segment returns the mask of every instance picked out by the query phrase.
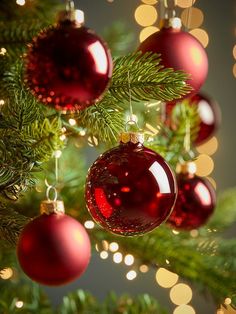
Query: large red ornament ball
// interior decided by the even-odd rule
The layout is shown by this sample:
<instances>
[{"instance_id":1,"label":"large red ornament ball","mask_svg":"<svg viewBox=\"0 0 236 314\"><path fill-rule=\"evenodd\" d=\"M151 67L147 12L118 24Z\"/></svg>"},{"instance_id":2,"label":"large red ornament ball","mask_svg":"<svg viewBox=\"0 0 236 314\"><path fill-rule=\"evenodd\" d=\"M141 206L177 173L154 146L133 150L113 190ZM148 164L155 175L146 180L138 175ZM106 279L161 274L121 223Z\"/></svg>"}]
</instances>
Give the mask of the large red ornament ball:
<instances>
[{"instance_id":1,"label":"large red ornament ball","mask_svg":"<svg viewBox=\"0 0 236 314\"><path fill-rule=\"evenodd\" d=\"M53 107L58 110L74 111L83 109L88 106L93 104L100 99L107 88L112 74L112 59L109 51L104 41L100 38L91 30L74 22L68 21L57 25L41 32L33 41L29 48L26 58L26 77L27 83L35 96L42 102Z\"/></svg>"},{"instance_id":2,"label":"large red ornament ball","mask_svg":"<svg viewBox=\"0 0 236 314\"><path fill-rule=\"evenodd\" d=\"M150 51L154 53L161 53L161 64L168 68L172 68L175 70L181 70L185 72L190 75L190 78L186 81L193 89L193 91L187 95L198 93L197 92L205 81L208 73L208 58L205 50L201 43L193 36L189 33L183 31L179 28L167 27L163 27L161 30L155 33L150 36L140 44L139 49L141 51L144 53Z\"/></svg>"},{"instance_id":3,"label":"large red ornament ball","mask_svg":"<svg viewBox=\"0 0 236 314\"><path fill-rule=\"evenodd\" d=\"M177 229L188 230L196 229L204 225L207 221L214 211L216 200L215 190L207 179L199 177L195 175L189 174L184 174L182 173L177 176L178 194L176 202L173 210L167 222L169 224L173 227Z\"/></svg>"},{"instance_id":4,"label":"large red ornament ball","mask_svg":"<svg viewBox=\"0 0 236 314\"><path fill-rule=\"evenodd\" d=\"M191 97L187 98L190 106L193 105L197 106L200 121L198 134L195 140L194 139L194 144L199 145L203 144L211 138L215 134L219 127L221 122L221 113L220 108L217 102L207 95L202 93L195 94ZM171 124L170 117L172 111L174 107L178 102L171 102L166 104L166 119L165 123L169 125Z\"/></svg>"},{"instance_id":5,"label":"large red ornament ball","mask_svg":"<svg viewBox=\"0 0 236 314\"><path fill-rule=\"evenodd\" d=\"M86 201L89 212L97 223L107 230L118 235L131 236L143 234L152 230L165 221L170 214L176 198L176 185L175 178L170 168L163 158L158 154L139 143L127 142L129 143L122 143L118 146L106 152L97 159L90 169L87 177L86 188Z\"/></svg>"},{"instance_id":6,"label":"large red ornament ball","mask_svg":"<svg viewBox=\"0 0 236 314\"><path fill-rule=\"evenodd\" d=\"M36 218L26 225L19 237L17 249L17 254L20 265L24 272L33 280L39 283L50 286L57 286L66 284L78 278L84 272L88 265L90 258L91 247L89 238L83 226L76 220L71 217L64 214L56 214L54 213L49 215L44 214Z\"/></svg>"}]
</instances>

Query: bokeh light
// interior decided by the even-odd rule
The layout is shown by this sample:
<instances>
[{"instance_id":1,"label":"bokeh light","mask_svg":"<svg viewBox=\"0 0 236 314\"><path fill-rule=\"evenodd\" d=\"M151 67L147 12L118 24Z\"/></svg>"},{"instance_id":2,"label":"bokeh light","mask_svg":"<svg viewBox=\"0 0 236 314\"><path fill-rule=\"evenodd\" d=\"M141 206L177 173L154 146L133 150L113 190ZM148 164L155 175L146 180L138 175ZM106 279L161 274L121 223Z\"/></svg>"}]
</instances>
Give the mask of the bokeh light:
<instances>
[{"instance_id":1,"label":"bokeh light","mask_svg":"<svg viewBox=\"0 0 236 314\"><path fill-rule=\"evenodd\" d=\"M127 254L124 258L124 263L128 266L132 265L134 263L134 259L133 255L129 254Z\"/></svg>"},{"instance_id":2,"label":"bokeh light","mask_svg":"<svg viewBox=\"0 0 236 314\"><path fill-rule=\"evenodd\" d=\"M164 288L170 288L176 284L178 280L179 276L176 274L164 268L159 268L156 273L156 280L159 285Z\"/></svg>"},{"instance_id":3,"label":"bokeh light","mask_svg":"<svg viewBox=\"0 0 236 314\"><path fill-rule=\"evenodd\" d=\"M214 164L213 159L209 156L205 154L200 154L195 161L197 170L196 169L196 173L198 176L202 176L202 177L210 175L214 169Z\"/></svg>"},{"instance_id":4,"label":"bokeh light","mask_svg":"<svg viewBox=\"0 0 236 314\"><path fill-rule=\"evenodd\" d=\"M120 252L116 252L113 256L113 261L118 264L122 262L123 258L123 256Z\"/></svg>"},{"instance_id":5,"label":"bokeh light","mask_svg":"<svg viewBox=\"0 0 236 314\"><path fill-rule=\"evenodd\" d=\"M188 8L192 6L195 2L197 0L177 0L176 2L177 6L181 7L182 8Z\"/></svg>"},{"instance_id":6,"label":"bokeh light","mask_svg":"<svg viewBox=\"0 0 236 314\"><path fill-rule=\"evenodd\" d=\"M177 305L181 305L186 304L190 302L192 298L192 290L188 285L181 283L176 285L171 289L170 294L170 298L173 303ZM183 314L182 312L181 314Z\"/></svg>"},{"instance_id":7,"label":"bokeh light","mask_svg":"<svg viewBox=\"0 0 236 314\"><path fill-rule=\"evenodd\" d=\"M233 48L233 56L236 60L236 43Z\"/></svg>"},{"instance_id":8,"label":"bokeh light","mask_svg":"<svg viewBox=\"0 0 236 314\"><path fill-rule=\"evenodd\" d=\"M214 154L215 154L216 150L217 152L218 146L218 141L216 137L212 137L210 140L203 144L198 146L196 149L197 149L198 153L202 154L206 154L210 156Z\"/></svg>"},{"instance_id":9,"label":"bokeh light","mask_svg":"<svg viewBox=\"0 0 236 314\"><path fill-rule=\"evenodd\" d=\"M24 304L23 301L18 300L17 302L16 300L15 306L18 308L22 308Z\"/></svg>"},{"instance_id":10,"label":"bokeh light","mask_svg":"<svg viewBox=\"0 0 236 314\"><path fill-rule=\"evenodd\" d=\"M159 31L159 28L154 26L149 26L144 28L143 28L140 33L139 38L140 42L142 42L151 35L156 32Z\"/></svg>"},{"instance_id":11,"label":"bokeh light","mask_svg":"<svg viewBox=\"0 0 236 314\"><path fill-rule=\"evenodd\" d=\"M138 6L136 10L135 11L135 19L138 24L142 26L149 26L153 24L157 21L158 16L157 11L154 6L143 4L139 6Z\"/></svg>"},{"instance_id":12,"label":"bokeh light","mask_svg":"<svg viewBox=\"0 0 236 314\"><path fill-rule=\"evenodd\" d=\"M217 185L217 184L215 180L211 177L207 177L208 180L211 184L216 191Z\"/></svg>"},{"instance_id":13,"label":"bokeh light","mask_svg":"<svg viewBox=\"0 0 236 314\"><path fill-rule=\"evenodd\" d=\"M158 1L156 0L142 0L142 2L149 5L153 5L157 4Z\"/></svg>"},{"instance_id":14,"label":"bokeh light","mask_svg":"<svg viewBox=\"0 0 236 314\"><path fill-rule=\"evenodd\" d=\"M132 280L136 278L137 276L137 275L136 271L132 270L130 271L126 274L126 278L129 280Z\"/></svg>"},{"instance_id":15,"label":"bokeh light","mask_svg":"<svg viewBox=\"0 0 236 314\"><path fill-rule=\"evenodd\" d=\"M182 305L178 306L174 311L173 314L194 314L196 313L193 307L189 305Z\"/></svg>"},{"instance_id":16,"label":"bokeh light","mask_svg":"<svg viewBox=\"0 0 236 314\"><path fill-rule=\"evenodd\" d=\"M109 249L111 252L115 252L118 251L119 247L118 243L114 242L111 242L109 245Z\"/></svg>"},{"instance_id":17,"label":"bokeh light","mask_svg":"<svg viewBox=\"0 0 236 314\"><path fill-rule=\"evenodd\" d=\"M91 220L87 220L89 221L85 221L84 225L86 229L93 229L95 225L95 223Z\"/></svg>"},{"instance_id":18,"label":"bokeh light","mask_svg":"<svg viewBox=\"0 0 236 314\"><path fill-rule=\"evenodd\" d=\"M107 251L101 251L100 254L100 258L103 259L107 259L109 254L108 253Z\"/></svg>"},{"instance_id":19,"label":"bokeh light","mask_svg":"<svg viewBox=\"0 0 236 314\"><path fill-rule=\"evenodd\" d=\"M191 7L192 8L184 9L181 14L181 18L183 25L187 27L188 29L197 28L201 26L203 22L204 18L204 14L203 13L199 8Z\"/></svg>"},{"instance_id":20,"label":"bokeh light","mask_svg":"<svg viewBox=\"0 0 236 314\"><path fill-rule=\"evenodd\" d=\"M233 71L232 71L235 78L236 76L236 62L233 66Z\"/></svg>"},{"instance_id":21,"label":"bokeh light","mask_svg":"<svg viewBox=\"0 0 236 314\"><path fill-rule=\"evenodd\" d=\"M145 273L147 273L149 269L149 267L147 265L143 264L142 266L141 264L139 268L140 272Z\"/></svg>"},{"instance_id":22,"label":"bokeh light","mask_svg":"<svg viewBox=\"0 0 236 314\"><path fill-rule=\"evenodd\" d=\"M16 0L16 4L21 5L19 6L24 6L25 4L25 0Z\"/></svg>"},{"instance_id":23,"label":"bokeh light","mask_svg":"<svg viewBox=\"0 0 236 314\"><path fill-rule=\"evenodd\" d=\"M9 279L13 276L13 272L12 268L8 267L9 268L6 268L0 271L0 278L4 280L8 280Z\"/></svg>"},{"instance_id":24,"label":"bokeh light","mask_svg":"<svg viewBox=\"0 0 236 314\"><path fill-rule=\"evenodd\" d=\"M196 29L192 29L189 33L193 35L194 37L198 39L203 46L203 47L207 47L207 46L209 43L209 37L206 31L200 28L194 28Z\"/></svg>"}]
</instances>

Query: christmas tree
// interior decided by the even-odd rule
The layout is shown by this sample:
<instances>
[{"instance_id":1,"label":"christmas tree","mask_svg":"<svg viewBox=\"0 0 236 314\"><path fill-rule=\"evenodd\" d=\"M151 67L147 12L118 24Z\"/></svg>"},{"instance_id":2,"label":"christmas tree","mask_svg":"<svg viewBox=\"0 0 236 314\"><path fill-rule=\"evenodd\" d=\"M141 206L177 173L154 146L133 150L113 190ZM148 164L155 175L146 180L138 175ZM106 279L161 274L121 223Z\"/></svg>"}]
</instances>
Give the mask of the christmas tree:
<instances>
[{"instance_id":1,"label":"christmas tree","mask_svg":"<svg viewBox=\"0 0 236 314\"><path fill-rule=\"evenodd\" d=\"M234 188L215 195L215 191L208 181L195 173L196 146L212 136L212 129L206 129L199 113L198 103L202 100L212 105L211 100L203 95L193 93L203 84L208 66L203 62L195 69L189 55L185 71L177 67L163 64L170 62L164 53L159 54L152 46L159 39L147 38L138 49L131 46L132 34L128 33L122 24L115 23L107 28L101 38L82 25L83 13L74 10L72 1L67 1L66 6L56 1L11 1L3 0L0 4L1 29L0 36L0 149L1 153L0 174L0 286L1 290L0 307L2 313L167 313L161 302L146 294L136 297L125 295L117 297L113 292L101 303L89 292L78 290L64 297L62 304L56 309L52 307L44 290L37 282L48 285L64 284L80 276L85 270L89 261L90 241L93 255L97 250L104 260L110 251L117 263L125 255L127 265L135 264L137 269L144 273L149 267L171 275L173 282L169 287L175 286L179 277L191 283L202 293L209 292L217 307L236 307L236 286L235 239L224 239L224 231L235 222L236 193ZM173 51L177 53L172 34L179 20L173 15L174 10L170 2L166 4L166 19L170 25L163 25L165 39L170 40ZM203 47L186 32L182 32L177 28L183 41L192 41L185 47L184 56L188 53L188 47L196 49L204 61L205 55ZM186 306L177 302L179 313L194 313ZM131 270L127 275L128 280L135 278L137 271ZM58 229L58 216L63 219L64 229ZM32 241L32 255L27 255L27 249ZM65 204L66 216L61 212L62 200ZM87 158L98 159L95 163L89 162ZM218 123L216 114L213 131ZM111 50L110 56L105 40ZM53 253L52 242L57 253ZM72 240L75 230L77 237Z\"/></svg>"}]
</instances>

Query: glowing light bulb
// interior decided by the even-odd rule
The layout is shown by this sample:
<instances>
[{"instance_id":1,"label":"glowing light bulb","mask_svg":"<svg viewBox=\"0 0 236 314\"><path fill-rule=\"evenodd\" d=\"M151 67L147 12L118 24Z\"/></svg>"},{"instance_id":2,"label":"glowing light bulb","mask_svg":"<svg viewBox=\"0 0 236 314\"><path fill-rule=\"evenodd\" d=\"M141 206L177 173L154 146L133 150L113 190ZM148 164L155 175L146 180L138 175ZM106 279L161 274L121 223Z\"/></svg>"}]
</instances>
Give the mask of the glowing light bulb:
<instances>
[{"instance_id":1,"label":"glowing light bulb","mask_svg":"<svg viewBox=\"0 0 236 314\"><path fill-rule=\"evenodd\" d=\"M134 263L134 259L133 255L129 254L127 254L124 259L124 263L128 266L132 265Z\"/></svg>"},{"instance_id":2,"label":"glowing light bulb","mask_svg":"<svg viewBox=\"0 0 236 314\"><path fill-rule=\"evenodd\" d=\"M130 271L126 274L126 278L129 280L132 280L136 278L137 276L137 275L136 271L132 270Z\"/></svg>"},{"instance_id":3,"label":"glowing light bulb","mask_svg":"<svg viewBox=\"0 0 236 314\"><path fill-rule=\"evenodd\" d=\"M111 242L109 245L109 250L112 252L116 252L119 248L119 247L118 243L114 242Z\"/></svg>"},{"instance_id":4,"label":"glowing light bulb","mask_svg":"<svg viewBox=\"0 0 236 314\"><path fill-rule=\"evenodd\" d=\"M100 258L103 259L107 259L109 254L108 253L107 251L101 251L100 254Z\"/></svg>"},{"instance_id":5,"label":"glowing light bulb","mask_svg":"<svg viewBox=\"0 0 236 314\"><path fill-rule=\"evenodd\" d=\"M85 221L84 225L86 229L93 229L95 225L95 223L93 221L89 220L87 221Z\"/></svg>"},{"instance_id":6,"label":"glowing light bulb","mask_svg":"<svg viewBox=\"0 0 236 314\"><path fill-rule=\"evenodd\" d=\"M25 0L16 0L16 4L21 5L19 6L24 6L25 4Z\"/></svg>"},{"instance_id":7,"label":"glowing light bulb","mask_svg":"<svg viewBox=\"0 0 236 314\"><path fill-rule=\"evenodd\" d=\"M122 262L123 258L123 256L120 252L116 252L113 256L113 261L118 264Z\"/></svg>"}]
</instances>

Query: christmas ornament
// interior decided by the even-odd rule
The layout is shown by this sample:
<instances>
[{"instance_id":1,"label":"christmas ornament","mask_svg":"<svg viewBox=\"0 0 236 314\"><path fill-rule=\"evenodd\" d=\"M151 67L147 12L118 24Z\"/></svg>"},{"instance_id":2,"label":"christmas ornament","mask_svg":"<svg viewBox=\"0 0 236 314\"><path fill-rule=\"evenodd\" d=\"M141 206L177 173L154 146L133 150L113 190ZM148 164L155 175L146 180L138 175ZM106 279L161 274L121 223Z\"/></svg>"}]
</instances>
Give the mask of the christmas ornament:
<instances>
[{"instance_id":1,"label":"christmas ornament","mask_svg":"<svg viewBox=\"0 0 236 314\"><path fill-rule=\"evenodd\" d=\"M170 168L163 158L155 152L143 146L143 135L135 132L130 132L121 134L121 140L120 145L106 152L97 159L89 170L86 183L86 201L88 209L95 221L107 230L116 234L128 236L139 235L152 230L165 221L170 214L176 198L176 185L175 178Z\"/></svg>"},{"instance_id":2,"label":"christmas ornament","mask_svg":"<svg viewBox=\"0 0 236 314\"><path fill-rule=\"evenodd\" d=\"M221 113L220 108L217 102L212 99L208 96L202 93L195 94L191 97L187 98L189 105L193 105L197 106L199 116L200 120L199 129L196 139L194 141L195 144L198 145L202 144L207 141L215 134L218 129L220 125L221 119ZM174 107L178 102L171 102L166 104L166 119L165 123L171 127L171 122L169 118Z\"/></svg>"},{"instance_id":3,"label":"christmas ornament","mask_svg":"<svg viewBox=\"0 0 236 314\"><path fill-rule=\"evenodd\" d=\"M100 38L90 29L83 26L83 12L78 10L70 10L63 12L60 16L58 24L43 31L34 39L27 52L25 66L25 74L27 83L34 95L42 102L58 110L73 111L83 109L101 99L102 95L107 88L112 74L112 59L109 51L104 41Z\"/></svg>"},{"instance_id":4,"label":"christmas ornament","mask_svg":"<svg viewBox=\"0 0 236 314\"><path fill-rule=\"evenodd\" d=\"M44 285L55 286L66 284L78 278L86 270L90 257L90 240L83 226L76 220L71 217L64 214L64 207L62 201L47 201L41 202L41 211L42 215L34 219L27 224L21 233L18 241L17 250L17 254L20 265L24 272L33 280Z\"/></svg>"},{"instance_id":5,"label":"christmas ornament","mask_svg":"<svg viewBox=\"0 0 236 314\"><path fill-rule=\"evenodd\" d=\"M163 26L160 31L153 34L143 41L138 49L144 53L150 51L154 53L161 53L161 64L165 67L183 71L190 75L190 78L186 82L194 89L188 96L196 93L204 83L206 79L208 71L208 58L205 49L197 39L189 33L185 32L181 30L181 19L174 17L176 18L170 18L163 20Z\"/></svg>"},{"instance_id":6,"label":"christmas ornament","mask_svg":"<svg viewBox=\"0 0 236 314\"><path fill-rule=\"evenodd\" d=\"M177 199L173 210L167 222L169 224L173 227L177 229L181 229L186 230L196 229L204 225L212 214L215 208L216 200L215 190L207 179L202 177L198 177L195 173L196 167L193 162L188 162L181 165L180 168L180 172L177 177L178 193Z\"/></svg>"}]
</instances>

